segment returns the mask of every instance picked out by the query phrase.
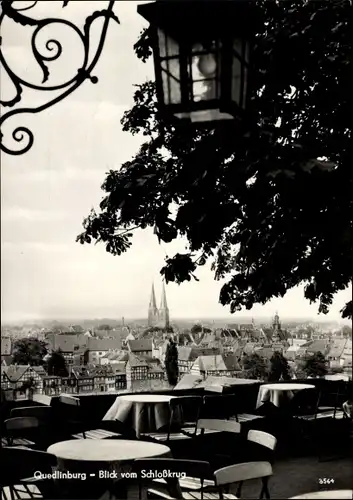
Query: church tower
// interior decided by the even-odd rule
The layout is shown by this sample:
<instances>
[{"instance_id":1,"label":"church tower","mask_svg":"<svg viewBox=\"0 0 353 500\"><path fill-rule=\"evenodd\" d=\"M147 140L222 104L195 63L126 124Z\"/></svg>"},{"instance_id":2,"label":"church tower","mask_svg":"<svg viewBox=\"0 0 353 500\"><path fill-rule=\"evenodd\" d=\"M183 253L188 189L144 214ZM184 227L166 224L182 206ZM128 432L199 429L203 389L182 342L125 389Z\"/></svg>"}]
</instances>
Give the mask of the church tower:
<instances>
[{"instance_id":1,"label":"church tower","mask_svg":"<svg viewBox=\"0 0 353 500\"><path fill-rule=\"evenodd\" d=\"M164 282L163 283L161 301L159 312L159 324L160 324L162 328L167 328L170 326L169 317L169 307L168 309L166 294Z\"/></svg>"},{"instance_id":2,"label":"church tower","mask_svg":"<svg viewBox=\"0 0 353 500\"><path fill-rule=\"evenodd\" d=\"M273 328L276 332L277 331L281 330L281 325L278 313L276 311L276 313L274 317L273 324Z\"/></svg>"},{"instance_id":3,"label":"church tower","mask_svg":"<svg viewBox=\"0 0 353 500\"><path fill-rule=\"evenodd\" d=\"M275 342L281 342L282 338L281 332L282 333L280 320L277 311L274 317L272 328L273 328L273 334L272 341Z\"/></svg>"},{"instance_id":4,"label":"church tower","mask_svg":"<svg viewBox=\"0 0 353 500\"><path fill-rule=\"evenodd\" d=\"M148 311L148 326L151 327L156 326L158 322L158 310L156 304L156 299L155 295L154 284L152 284L151 296L150 299Z\"/></svg>"}]
</instances>

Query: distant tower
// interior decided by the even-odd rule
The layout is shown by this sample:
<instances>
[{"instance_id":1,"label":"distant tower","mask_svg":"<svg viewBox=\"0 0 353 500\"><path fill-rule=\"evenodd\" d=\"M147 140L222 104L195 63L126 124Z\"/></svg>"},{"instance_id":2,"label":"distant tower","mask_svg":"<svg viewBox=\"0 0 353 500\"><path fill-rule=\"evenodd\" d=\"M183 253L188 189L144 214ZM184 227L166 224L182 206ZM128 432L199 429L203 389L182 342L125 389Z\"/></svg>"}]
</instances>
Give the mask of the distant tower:
<instances>
[{"instance_id":1,"label":"distant tower","mask_svg":"<svg viewBox=\"0 0 353 500\"><path fill-rule=\"evenodd\" d=\"M169 308L168 308L166 295L165 286L163 282L162 291L161 302L159 312L159 323L161 324L162 328L167 328L170 326L169 317Z\"/></svg>"},{"instance_id":2,"label":"distant tower","mask_svg":"<svg viewBox=\"0 0 353 500\"><path fill-rule=\"evenodd\" d=\"M281 325L278 313L276 312L275 316L274 317L272 327L273 327L273 331L272 342L281 342Z\"/></svg>"},{"instance_id":3,"label":"distant tower","mask_svg":"<svg viewBox=\"0 0 353 500\"><path fill-rule=\"evenodd\" d=\"M278 313L277 311L274 317L273 324L273 328L276 332L277 331L281 330L281 325Z\"/></svg>"},{"instance_id":4,"label":"distant tower","mask_svg":"<svg viewBox=\"0 0 353 500\"><path fill-rule=\"evenodd\" d=\"M125 325L125 319L126 318L122 317L122 327L126 326Z\"/></svg>"},{"instance_id":5,"label":"distant tower","mask_svg":"<svg viewBox=\"0 0 353 500\"><path fill-rule=\"evenodd\" d=\"M155 295L154 284L152 284L151 296L150 299L148 311L148 326L151 327L156 326L158 322L158 310L156 304L156 299Z\"/></svg>"}]
</instances>

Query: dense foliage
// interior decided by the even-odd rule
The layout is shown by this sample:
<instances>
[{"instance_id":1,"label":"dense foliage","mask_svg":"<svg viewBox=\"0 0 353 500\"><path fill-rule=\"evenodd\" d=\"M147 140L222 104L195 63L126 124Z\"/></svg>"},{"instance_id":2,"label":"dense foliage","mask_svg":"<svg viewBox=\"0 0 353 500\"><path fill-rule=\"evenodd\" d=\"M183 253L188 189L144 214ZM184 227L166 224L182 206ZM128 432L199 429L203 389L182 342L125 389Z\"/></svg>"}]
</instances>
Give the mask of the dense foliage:
<instances>
[{"instance_id":1,"label":"dense foliage","mask_svg":"<svg viewBox=\"0 0 353 500\"><path fill-rule=\"evenodd\" d=\"M262 380L262 381L267 380L269 373L270 369L270 365L268 360L261 356L256 353L252 353L254 354L249 354L244 356L242 360L243 369L245 378L253 379Z\"/></svg>"},{"instance_id":2,"label":"dense foliage","mask_svg":"<svg viewBox=\"0 0 353 500\"><path fill-rule=\"evenodd\" d=\"M53 351L49 359L48 358L47 367L48 375L64 377L68 377L68 370L66 364L65 358L60 350L56 351Z\"/></svg>"},{"instance_id":3,"label":"dense foliage","mask_svg":"<svg viewBox=\"0 0 353 500\"><path fill-rule=\"evenodd\" d=\"M83 354L83 364L86 365L89 363L89 349L85 349L85 350Z\"/></svg>"},{"instance_id":4,"label":"dense foliage","mask_svg":"<svg viewBox=\"0 0 353 500\"><path fill-rule=\"evenodd\" d=\"M300 284L305 284L305 297L312 302L319 301L319 312L327 313L336 293L350 285L352 272L352 199L351 116L352 102L351 53L351 4L349 0L331 1L303 0L280 2L268 0L256 2L264 18L263 29L257 34L253 57L254 79L251 91L252 128L243 134L228 123L207 131L163 121L156 107L154 82L147 82L138 86L134 96L134 107L123 116L123 129L133 134L142 133L147 139L134 158L108 173L102 188L105 192L99 212L92 211L84 222L84 232L77 238L81 243L102 242L110 254L119 255L129 249L134 229L151 227L159 240L167 243L183 235L188 241L188 251L167 258L161 273L167 281L182 282L196 277L197 268L211 262L216 279L228 278L220 293L220 303L230 306L232 312L284 296L288 290ZM151 53L149 30L145 30L134 47L139 58L146 60ZM342 308L342 317L352 317L352 300Z\"/></svg>"},{"instance_id":5,"label":"dense foliage","mask_svg":"<svg viewBox=\"0 0 353 500\"><path fill-rule=\"evenodd\" d=\"M287 360L282 353L276 351L273 355L270 360L270 372L268 378L268 382L275 382L281 380L290 380L291 378L290 371L290 367Z\"/></svg>"},{"instance_id":6,"label":"dense foliage","mask_svg":"<svg viewBox=\"0 0 353 500\"><path fill-rule=\"evenodd\" d=\"M178 367L178 352L177 347L174 341L170 339L166 349L165 361L165 365L167 377L169 384L173 386L177 385L179 372Z\"/></svg>"},{"instance_id":7,"label":"dense foliage","mask_svg":"<svg viewBox=\"0 0 353 500\"><path fill-rule=\"evenodd\" d=\"M308 377L321 377L325 376L328 372L327 362L324 355L320 352L316 352L305 360L302 370L306 375Z\"/></svg>"},{"instance_id":8,"label":"dense foliage","mask_svg":"<svg viewBox=\"0 0 353 500\"><path fill-rule=\"evenodd\" d=\"M13 362L18 364L36 366L45 364L43 359L47 352L47 346L45 342L38 339L34 337L30 337L17 340L14 344L13 349Z\"/></svg>"},{"instance_id":9,"label":"dense foliage","mask_svg":"<svg viewBox=\"0 0 353 500\"><path fill-rule=\"evenodd\" d=\"M146 335L152 333L173 333L174 331L173 327L171 326L163 327L153 326L148 328L144 331L143 335Z\"/></svg>"}]
</instances>

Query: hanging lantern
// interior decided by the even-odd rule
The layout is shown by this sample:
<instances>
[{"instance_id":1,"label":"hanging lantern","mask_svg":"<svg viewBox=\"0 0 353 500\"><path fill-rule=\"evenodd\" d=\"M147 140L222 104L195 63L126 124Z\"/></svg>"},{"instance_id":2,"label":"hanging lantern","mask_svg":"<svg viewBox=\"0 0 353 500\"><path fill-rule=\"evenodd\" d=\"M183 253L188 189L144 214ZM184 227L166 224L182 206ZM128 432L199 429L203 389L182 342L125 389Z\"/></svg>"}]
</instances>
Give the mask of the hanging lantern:
<instances>
[{"instance_id":1,"label":"hanging lantern","mask_svg":"<svg viewBox=\"0 0 353 500\"><path fill-rule=\"evenodd\" d=\"M216 121L242 119L247 108L249 93L249 67L252 36L253 14L250 2L243 0L159 0L138 6L138 13L148 21L153 34L153 47L158 104L161 111L177 118L200 123L208 123Z\"/></svg>"}]
</instances>

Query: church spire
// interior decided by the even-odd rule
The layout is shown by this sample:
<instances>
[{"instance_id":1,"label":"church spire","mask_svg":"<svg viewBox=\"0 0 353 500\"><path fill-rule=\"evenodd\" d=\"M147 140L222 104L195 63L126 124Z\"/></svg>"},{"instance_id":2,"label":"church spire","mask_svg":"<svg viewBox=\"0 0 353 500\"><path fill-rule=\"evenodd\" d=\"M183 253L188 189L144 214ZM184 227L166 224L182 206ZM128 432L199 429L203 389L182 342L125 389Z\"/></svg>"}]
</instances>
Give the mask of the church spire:
<instances>
[{"instance_id":1,"label":"church spire","mask_svg":"<svg viewBox=\"0 0 353 500\"><path fill-rule=\"evenodd\" d=\"M152 284L151 294L150 299L149 308L157 309L156 303L156 299L155 294L154 284Z\"/></svg>"},{"instance_id":2,"label":"church spire","mask_svg":"<svg viewBox=\"0 0 353 500\"><path fill-rule=\"evenodd\" d=\"M168 328L169 326L169 309L167 304L167 300L165 286L164 282L163 281L162 287L162 291L160 308L159 313L159 319L164 328Z\"/></svg>"},{"instance_id":3,"label":"church spire","mask_svg":"<svg viewBox=\"0 0 353 500\"><path fill-rule=\"evenodd\" d=\"M148 313L148 326L150 327L155 326L158 321L158 310L156 304L156 300L155 293L154 284L152 284L152 287L150 299Z\"/></svg>"},{"instance_id":4,"label":"church spire","mask_svg":"<svg viewBox=\"0 0 353 500\"><path fill-rule=\"evenodd\" d=\"M166 292L164 283L163 281L162 287L162 291L161 300L160 309L168 309L167 303Z\"/></svg>"}]
</instances>

